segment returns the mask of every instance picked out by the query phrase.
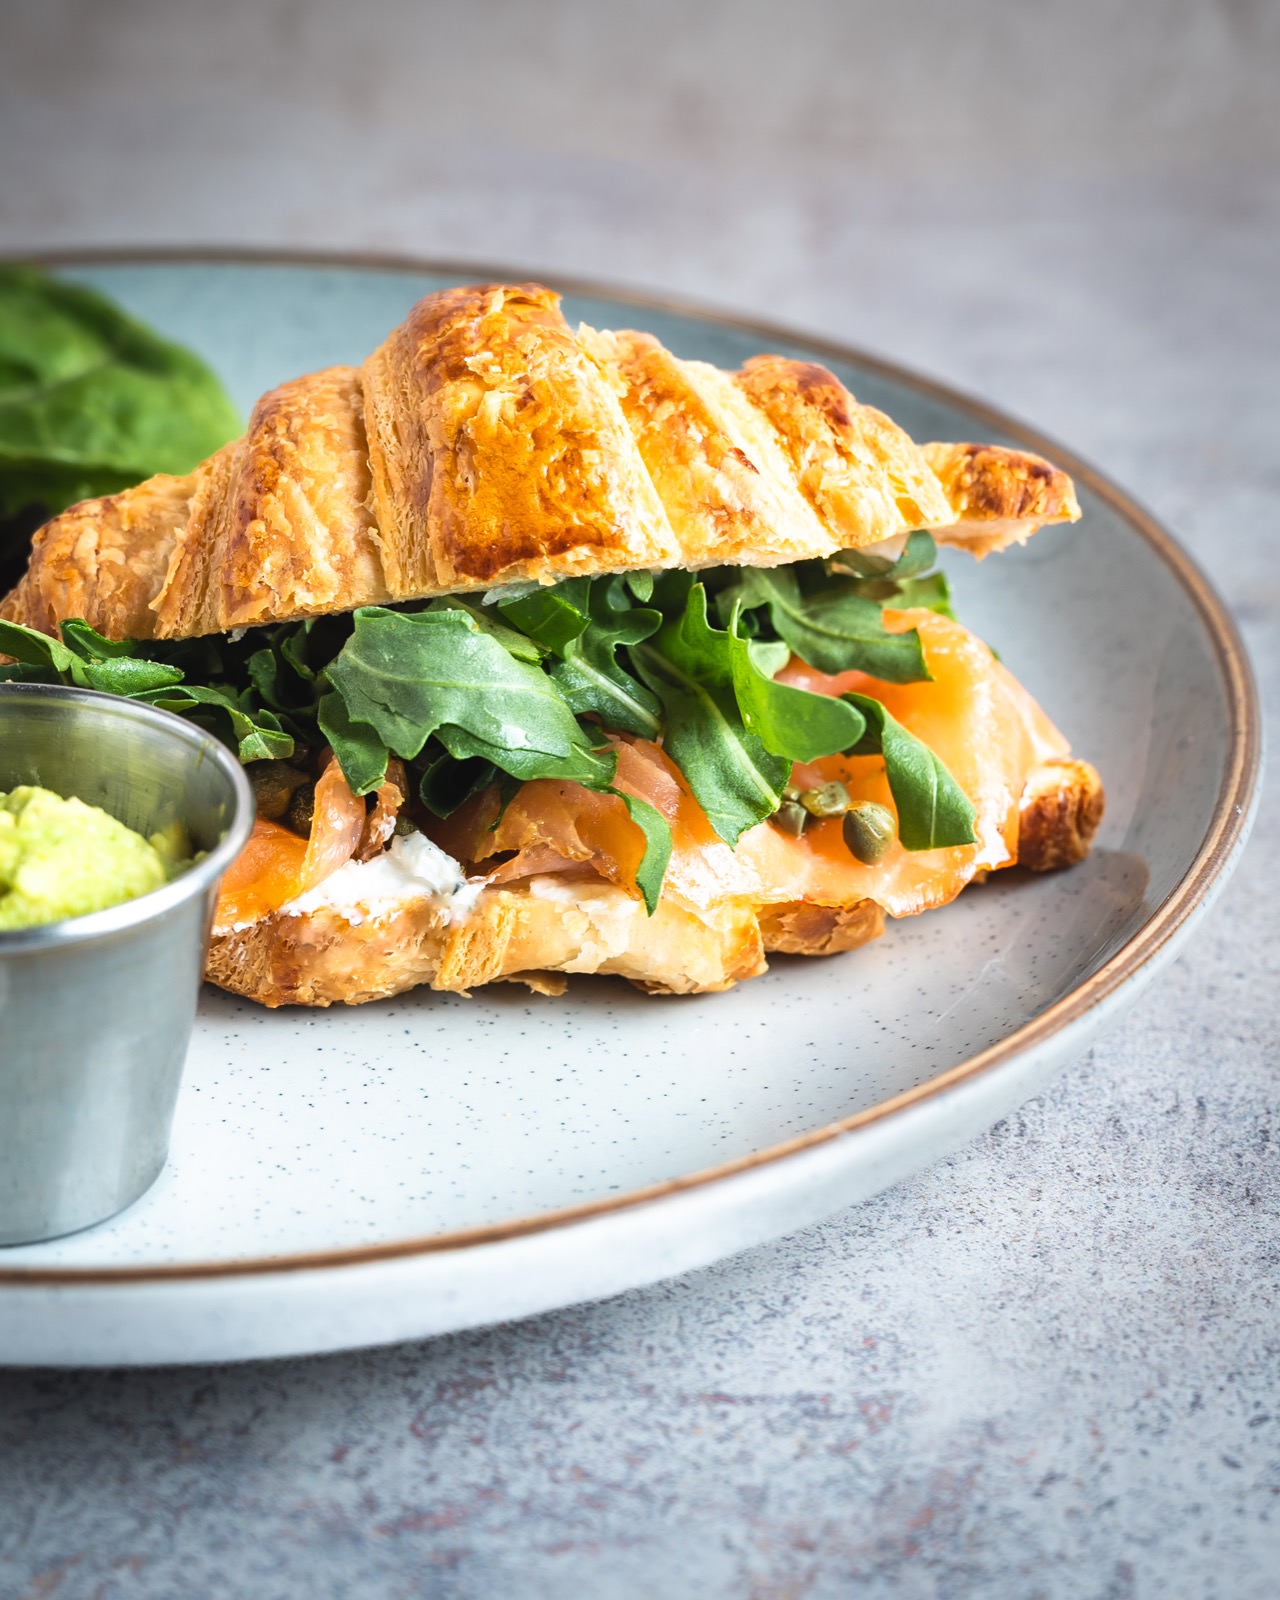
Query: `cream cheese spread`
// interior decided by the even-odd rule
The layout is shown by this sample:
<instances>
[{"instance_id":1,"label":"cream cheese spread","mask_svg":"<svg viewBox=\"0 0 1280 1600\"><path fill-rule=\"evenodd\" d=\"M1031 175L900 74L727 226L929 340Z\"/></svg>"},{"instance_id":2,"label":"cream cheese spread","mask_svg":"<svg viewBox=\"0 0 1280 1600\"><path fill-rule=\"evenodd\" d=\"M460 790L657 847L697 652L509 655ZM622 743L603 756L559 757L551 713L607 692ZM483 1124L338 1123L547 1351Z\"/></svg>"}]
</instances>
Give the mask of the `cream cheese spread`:
<instances>
[{"instance_id":1,"label":"cream cheese spread","mask_svg":"<svg viewBox=\"0 0 1280 1600\"><path fill-rule=\"evenodd\" d=\"M408 902L429 898L444 901L445 922L460 921L470 913L484 885L484 879L466 879L459 863L420 832L394 837L388 850L365 862L350 860L317 885L283 906L279 915L300 916L324 909L334 910L354 927L387 914Z\"/></svg>"}]
</instances>

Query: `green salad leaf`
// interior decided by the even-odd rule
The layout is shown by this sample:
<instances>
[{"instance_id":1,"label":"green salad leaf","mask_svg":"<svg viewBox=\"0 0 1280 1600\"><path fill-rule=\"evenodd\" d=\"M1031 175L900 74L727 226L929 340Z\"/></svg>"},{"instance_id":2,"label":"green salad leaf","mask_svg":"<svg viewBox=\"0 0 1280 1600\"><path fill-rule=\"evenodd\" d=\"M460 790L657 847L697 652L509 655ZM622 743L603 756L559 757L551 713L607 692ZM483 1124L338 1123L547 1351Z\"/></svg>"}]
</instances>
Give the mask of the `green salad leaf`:
<instances>
[{"instance_id":1,"label":"green salad leaf","mask_svg":"<svg viewBox=\"0 0 1280 1600\"><path fill-rule=\"evenodd\" d=\"M430 741L417 766L419 774L419 794L424 804L434 815L444 818L450 816L465 802L492 785L502 785L508 777L483 757L459 761L436 741Z\"/></svg>"},{"instance_id":2,"label":"green salad leaf","mask_svg":"<svg viewBox=\"0 0 1280 1600\"><path fill-rule=\"evenodd\" d=\"M636 880L649 915L656 911L673 844L671 828L665 817L647 801L612 787L609 792L621 799L625 805L632 821L640 829L645 841L645 849Z\"/></svg>"},{"instance_id":3,"label":"green salad leaf","mask_svg":"<svg viewBox=\"0 0 1280 1600\"><path fill-rule=\"evenodd\" d=\"M940 759L925 745L894 719L881 702L865 695L851 694L844 696L865 718L866 731L850 753L855 755L880 754L885 762L887 778L898 814L898 835L905 849L915 851L974 843L974 808Z\"/></svg>"},{"instance_id":4,"label":"green salad leaf","mask_svg":"<svg viewBox=\"0 0 1280 1600\"><path fill-rule=\"evenodd\" d=\"M479 604L450 597L413 609L379 607L229 636L143 645L106 640L81 621L66 622L59 641L11 624L0 624L0 649L18 661L0 674L78 683L158 704L211 726L249 761L331 746L354 793L368 795L384 781L392 754L406 763L422 804L442 818L492 786L505 807L523 781L566 780L621 798L645 842L637 883L649 912L656 907L672 846L671 826L652 805L615 787L617 760L605 732L633 734L659 742L680 770L716 832L729 843L778 811L794 765L841 753L883 758L903 844L912 851L972 842L974 810L941 761L869 695L827 696L777 681L793 652L822 670L861 669L904 681L926 676L918 634L888 635L881 608L913 594L941 606L946 597L928 536L919 534L893 563L856 552L790 569L612 576L491 594Z\"/></svg>"},{"instance_id":5,"label":"green salad leaf","mask_svg":"<svg viewBox=\"0 0 1280 1600\"><path fill-rule=\"evenodd\" d=\"M775 634L811 667L828 674L857 669L887 682L904 683L928 678L918 632L890 633L884 626L881 603L862 594L859 581L807 570L808 562L795 567L739 570L736 581L716 597L722 621L736 606L747 613L763 607Z\"/></svg>"},{"instance_id":6,"label":"green salad leaf","mask_svg":"<svg viewBox=\"0 0 1280 1600\"><path fill-rule=\"evenodd\" d=\"M294 753L295 742L270 711L256 710L242 698L229 690L207 686L176 684L169 687L131 696L164 709L188 717L221 737L223 724L229 724L241 762L286 758Z\"/></svg>"},{"instance_id":7,"label":"green salad leaf","mask_svg":"<svg viewBox=\"0 0 1280 1600\"><path fill-rule=\"evenodd\" d=\"M938 554L932 535L920 530L909 535L899 556L892 559L861 550L843 551L825 561L809 561L778 569L722 569L707 575L722 623L738 608L743 614L743 632L761 635L772 633L809 665L827 674L857 669L887 682L925 681L929 677L917 631L889 633L881 615L886 604L899 608L924 607L954 619L946 576L932 569Z\"/></svg>"},{"instance_id":8,"label":"green salad leaf","mask_svg":"<svg viewBox=\"0 0 1280 1600\"><path fill-rule=\"evenodd\" d=\"M707 592L701 584L693 584L684 615L665 623L653 640L633 646L631 655L642 677L661 703L664 717L664 747L685 776L716 833L733 845L741 834L777 809L791 769L791 760L771 750L747 725L734 690L733 645L729 632L712 628L707 619Z\"/></svg>"},{"instance_id":9,"label":"green salad leaf","mask_svg":"<svg viewBox=\"0 0 1280 1600\"><path fill-rule=\"evenodd\" d=\"M589 626L591 620L589 606L591 579L570 579L552 587L539 587L512 599L497 599L496 608L514 629L561 657Z\"/></svg>"},{"instance_id":10,"label":"green salad leaf","mask_svg":"<svg viewBox=\"0 0 1280 1600\"><path fill-rule=\"evenodd\" d=\"M863 583L862 592L869 598L893 599L898 585L933 567L937 557L936 544L931 534L923 530L916 530L909 534L899 555L895 558L880 556L866 549L841 551L830 560L832 566L849 574ZM882 586L878 597L872 585Z\"/></svg>"},{"instance_id":11,"label":"green salad leaf","mask_svg":"<svg viewBox=\"0 0 1280 1600\"><path fill-rule=\"evenodd\" d=\"M0 680L45 682L92 689L141 701L188 717L234 745L242 762L290 756L296 745L272 711L255 706L252 691L186 684L181 668L142 654L144 647L134 642L108 641L82 621L74 620L62 624L62 642L16 624L0 621L0 653L12 657L16 665L0 666Z\"/></svg>"},{"instance_id":12,"label":"green salad leaf","mask_svg":"<svg viewBox=\"0 0 1280 1600\"><path fill-rule=\"evenodd\" d=\"M894 606L904 609L918 607L933 611L953 621L957 620L951 602L949 585L945 574L939 571L916 577L909 577L897 585L897 592L892 602Z\"/></svg>"},{"instance_id":13,"label":"green salad leaf","mask_svg":"<svg viewBox=\"0 0 1280 1600\"><path fill-rule=\"evenodd\" d=\"M371 606L355 612L353 635L327 669L328 680L342 697L352 720L373 727L389 749L404 759L416 758L433 733L462 743L483 745L486 758L495 751L494 763L524 779L539 760L547 769L537 775L575 778L592 770L588 738L542 669L513 655L464 608L409 613ZM461 753L468 757L478 753L470 747Z\"/></svg>"},{"instance_id":14,"label":"green salad leaf","mask_svg":"<svg viewBox=\"0 0 1280 1600\"><path fill-rule=\"evenodd\" d=\"M517 629L505 625L487 608L475 606L457 597L447 596L431 600L425 608L429 613L450 612L464 612L476 627L497 641L511 656L520 661L536 664L542 660L546 652L536 639Z\"/></svg>"},{"instance_id":15,"label":"green salad leaf","mask_svg":"<svg viewBox=\"0 0 1280 1600\"><path fill-rule=\"evenodd\" d=\"M863 736L865 721L850 703L776 682L773 675L785 662L789 647L783 645L781 662L773 652L777 647L743 638L738 631L738 617L733 617L726 635L733 687L745 727L757 736L766 749L791 761L812 761L847 750Z\"/></svg>"},{"instance_id":16,"label":"green salad leaf","mask_svg":"<svg viewBox=\"0 0 1280 1600\"><path fill-rule=\"evenodd\" d=\"M633 606L631 587L620 577L593 580L577 579L498 606L507 620L530 635L557 658L547 671L576 716L596 716L604 727L657 740L661 732L661 706L653 693L618 661L618 650L649 638L662 624L662 612Z\"/></svg>"},{"instance_id":17,"label":"green salad leaf","mask_svg":"<svg viewBox=\"0 0 1280 1600\"><path fill-rule=\"evenodd\" d=\"M390 753L387 744L373 727L353 719L342 695L335 689L324 693L317 707L318 729L335 753L349 787L358 795L370 794L385 781Z\"/></svg>"},{"instance_id":18,"label":"green salad leaf","mask_svg":"<svg viewBox=\"0 0 1280 1600\"><path fill-rule=\"evenodd\" d=\"M52 514L79 499L120 490L158 472L186 473L241 430L238 415L217 379L195 355L139 323L98 292L29 267L0 264L0 515L34 503Z\"/></svg>"},{"instance_id":19,"label":"green salad leaf","mask_svg":"<svg viewBox=\"0 0 1280 1600\"><path fill-rule=\"evenodd\" d=\"M18 666L0 666L0 671L7 681L38 681L61 682L87 687L74 676L82 663L82 657L67 645L44 634L17 624L0 620L0 652L14 659Z\"/></svg>"}]
</instances>

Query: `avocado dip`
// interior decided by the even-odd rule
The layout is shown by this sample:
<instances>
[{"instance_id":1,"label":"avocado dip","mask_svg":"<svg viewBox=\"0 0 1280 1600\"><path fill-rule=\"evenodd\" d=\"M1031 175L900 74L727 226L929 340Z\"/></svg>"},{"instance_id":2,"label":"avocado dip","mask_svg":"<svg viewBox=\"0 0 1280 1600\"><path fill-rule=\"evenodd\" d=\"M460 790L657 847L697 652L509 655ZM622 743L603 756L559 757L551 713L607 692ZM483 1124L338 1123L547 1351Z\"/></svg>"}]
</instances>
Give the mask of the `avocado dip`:
<instances>
[{"instance_id":1,"label":"avocado dip","mask_svg":"<svg viewBox=\"0 0 1280 1600\"><path fill-rule=\"evenodd\" d=\"M101 910L137 897L164 885L191 861L190 844L179 826L146 839L101 809L37 786L21 786L0 795L0 932L36 926Z\"/></svg>"}]
</instances>

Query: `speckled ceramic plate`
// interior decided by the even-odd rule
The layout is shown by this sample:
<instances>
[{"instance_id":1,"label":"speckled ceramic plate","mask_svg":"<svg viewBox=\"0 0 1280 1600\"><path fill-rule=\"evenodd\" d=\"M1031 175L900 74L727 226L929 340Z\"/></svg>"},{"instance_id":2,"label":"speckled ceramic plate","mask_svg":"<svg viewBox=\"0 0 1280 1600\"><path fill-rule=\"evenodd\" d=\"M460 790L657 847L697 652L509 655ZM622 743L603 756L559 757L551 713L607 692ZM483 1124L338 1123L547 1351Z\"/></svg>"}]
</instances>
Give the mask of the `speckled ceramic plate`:
<instances>
[{"instance_id":1,"label":"speckled ceramic plate","mask_svg":"<svg viewBox=\"0 0 1280 1600\"><path fill-rule=\"evenodd\" d=\"M1216 597L1169 536L1100 476L1002 416L884 364L770 328L574 289L565 310L599 325L649 327L680 354L734 367L764 348L820 359L919 438L1007 439L1048 453L1075 474L1085 520L983 564L949 561L961 616L992 642L1106 779L1109 811L1096 851L1080 869L1040 880L1001 875L942 913L892 926L885 939L852 955L821 961L775 959L770 974L726 995L678 1000L645 999L616 980L575 979L565 1000L545 1000L500 986L467 1000L420 993L347 1012L269 1012L209 990L202 1004L166 1171L150 1194L113 1222L51 1244L0 1251L0 1363L121 1363L232 1359L351 1347L456 1329L613 1293L717 1259L812 1221L938 1159L1044 1086L1169 960L1225 879L1245 838L1258 764L1258 718L1242 645ZM480 275L475 268L205 259L65 263L213 362L244 409L281 379L331 363L359 361L427 290Z\"/></svg>"}]
</instances>

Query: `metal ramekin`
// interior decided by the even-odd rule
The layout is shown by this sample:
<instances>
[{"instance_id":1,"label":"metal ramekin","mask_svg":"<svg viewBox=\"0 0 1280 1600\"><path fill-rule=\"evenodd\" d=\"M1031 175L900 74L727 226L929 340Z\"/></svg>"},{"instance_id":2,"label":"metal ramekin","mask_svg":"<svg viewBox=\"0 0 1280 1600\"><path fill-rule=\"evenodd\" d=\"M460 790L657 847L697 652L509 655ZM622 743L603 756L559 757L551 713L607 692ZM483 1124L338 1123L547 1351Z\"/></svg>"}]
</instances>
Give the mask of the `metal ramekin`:
<instances>
[{"instance_id":1,"label":"metal ramekin","mask_svg":"<svg viewBox=\"0 0 1280 1600\"><path fill-rule=\"evenodd\" d=\"M164 1165L179 1082L193 1021L219 878L249 838L254 812L250 789L236 759L211 736L171 714L103 693L31 684L0 684L0 792L33 783L102 808L145 836L180 821L204 858L152 893L100 912L24 930L0 932L0 1245L34 1242L78 1230L110 1217L145 1193Z\"/></svg>"}]
</instances>

